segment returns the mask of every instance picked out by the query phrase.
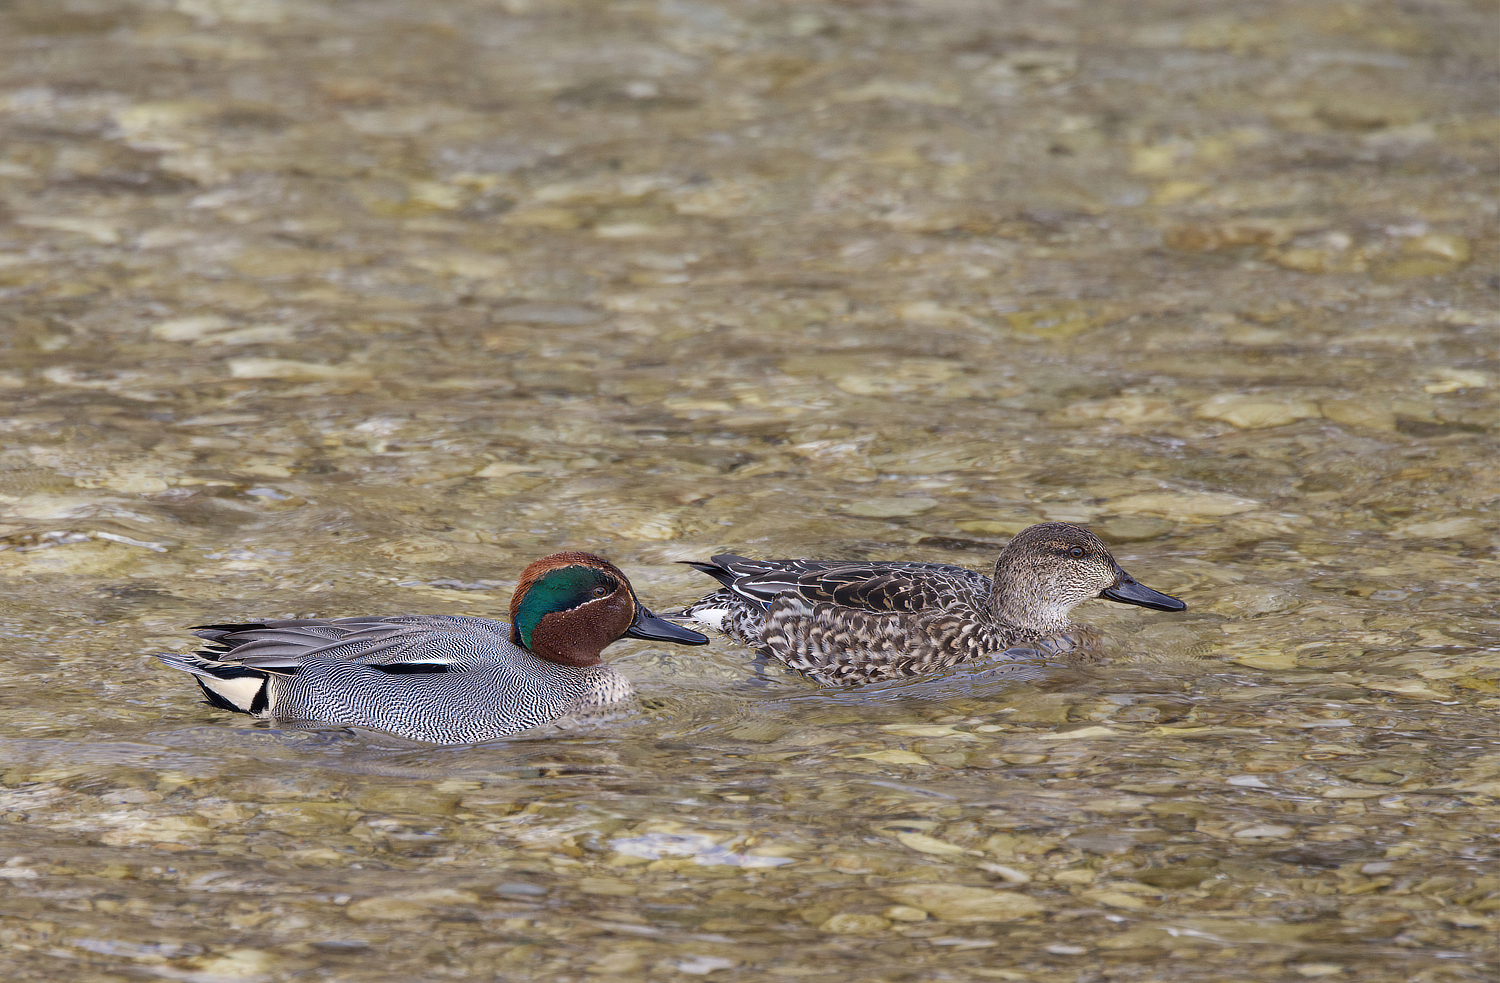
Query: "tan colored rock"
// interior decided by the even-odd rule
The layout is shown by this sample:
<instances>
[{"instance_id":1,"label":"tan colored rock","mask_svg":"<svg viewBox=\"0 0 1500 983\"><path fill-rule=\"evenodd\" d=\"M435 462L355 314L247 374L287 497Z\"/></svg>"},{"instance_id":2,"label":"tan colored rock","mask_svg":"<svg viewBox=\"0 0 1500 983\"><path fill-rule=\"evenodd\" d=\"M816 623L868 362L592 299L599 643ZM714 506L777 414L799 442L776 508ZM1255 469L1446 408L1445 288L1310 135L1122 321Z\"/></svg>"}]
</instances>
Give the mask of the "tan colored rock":
<instances>
[{"instance_id":1,"label":"tan colored rock","mask_svg":"<svg viewBox=\"0 0 1500 983\"><path fill-rule=\"evenodd\" d=\"M379 896L355 901L344 908L344 915L354 921L404 921L426 917L432 912L429 906L415 901L393 896Z\"/></svg>"},{"instance_id":2,"label":"tan colored rock","mask_svg":"<svg viewBox=\"0 0 1500 983\"><path fill-rule=\"evenodd\" d=\"M1100 738L1120 736L1121 732L1102 725L1097 725L1078 728L1073 730L1046 733L1037 735L1036 740L1067 740Z\"/></svg>"},{"instance_id":3,"label":"tan colored rock","mask_svg":"<svg viewBox=\"0 0 1500 983\"><path fill-rule=\"evenodd\" d=\"M1005 314L1005 320L1013 331L1024 336L1049 339L1066 339L1103 325L1116 318L1116 313L1106 308L1081 305L1061 305L1057 306Z\"/></svg>"},{"instance_id":4,"label":"tan colored rock","mask_svg":"<svg viewBox=\"0 0 1500 983\"><path fill-rule=\"evenodd\" d=\"M1097 878L1097 874L1094 870L1086 868L1076 868L1058 872L1052 875L1053 880L1058 883L1084 885L1092 884Z\"/></svg>"},{"instance_id":5,"label":"tan colored rock","mask_svg":"<svg viewBox=\"0 0 1500 983\"><path fill-rule=\"evenodd\" d=\"M1395 539L1462 539L1466 537L1484 535L1484 528L1477 518L1470 516L1453 516L1439 519L1423 519L1409 520L1400 524L1387 533L1389 537Z\"/></svg>"},{"instance_id":6,"label":"tan colored rock","mask_svg":"<svg viewBox=\"0 0 1500 983\"><path fill-rule=\"evenodd\" d=\"M639 541L667 541L681 537L682 530L670 516L658 515L627 518L616 524L610 524L611 531L624 538Z\"/></svg>"},{"instance_id":7,"label":"tan colored rock","mask_svg":"<svg viewBox=\"0 0 1500 983\"><path fill-rule=\"evenodd\" d=\"M1169 229L1164 236L1164 244L1173 249L1191 252L1215 252L1250 246L1274 246L1286 241L1297 231L1297 224L1279 220L1236 220L1217 223L1186 224Z\"/></svg>"},{"instance_id":8,"label":"tan colored rock","mask_svg":"<svg viewBox=\"0 0 1500 983\"><path fill-rule=\"evenodd\" d=\"M453 815L461 800L460 795L415 788L397 788L375 789L362 794L357 800L358 808L374 812L417 815Z\"/></svg>"},{"instance_id":9,"label":"tan colored rock","mask_svg":"<svg viewBox=\"0 0 1500 983\"><path fill-rule=\"evenodd\" d=\"M1131 910L1141 910L1150 906L1143 899L1118 891L1089 891L1082 896L1096 903L1109 907Z\"/></svg>"},{"instance_id":10,"label":"tan colored rock","mask_svg":"<svg viewBox=\"0 0 1500 983\"><path fill-rule=\"evenodd\" d=\"M121 237L115 224L104 219L86 217L33 215L15 218L16 225L73 233L85 236L101 245L114 245L119 243Z\"/></svg>"},{"instance_id":11,"label":"tan colored rock","mask_svg":"<svg viewBox=\"0 0 1500 983\"><path fill-rule=\"evenodd\" d=\"M936 883L912 883L885 888L880 892L893 901L922 910L939 919L962 923L999 922L1017 920L1038 914L1045 910L1041 903L1023 894L977 887Z\"/></svg>"},{"instance_id":12,"label":"tan colored rock","mask_svg":"<svg viewBox=\"0 0 1500 983\"><path fill-rule=\"evenodd\" d=\"M1301 272L1316 273L1327 272L1334 260L1334 256L1330 251L1313 247L1294 247L1268 253L1267 258L1277 265L1289 269Z\"/></svg>"},{"instance_id":13,"label":"tan colored rock","mask_svg":"<svg viewBox=\"0 0 1500 983\"><path fill-rule=\"evenodd\" d=\"M1221 394L1210 398L1196 408L1194 414L1196 418L1222 421L1241 429L1259 429L1286 425L1301 419L1316 418L1322 415L1317 403L1300 397L1265 394L1250 395Z\"/></svg>"},{"instance_id":14,"label":"tan colored rock","mask_svg":"<svg viewBox=\"0 0 1500 983\"><path fill-rule=\"evenodd\" d=\"M1170 520L1140 516L1125 516L1105 519L1092 524L1091 529L1106 542L1112 544L1120 544L1146 541L1165 535L1175 529L1176 524Z\"/></svg>"},{"instance_id":15,"label":"tan colored rock","mask_svg":"<svg viewBox=\"0 0 1500 983\"><path fill-rule=\"evenodd\" d=\"M828 918L817 927L821 931L834 934L867 935L880 933L891 927L891 922L885 918L876 915L849 913L839 913Z\"/></svg>"},{"instance_id":16,"label":"tan colored rock","mask_svg":"<svg viewBox=\"0 0 1500 983\"><path fill-rule=\"evenodd\" d=\"M930 324L947 327L970 328L978 327L981 323L971 315L959 309L943 306L931 301L912 301L898 306L896 310L898 316L905 321L922 324Z\"/></svg>"},{"instance_id":17,"label":"tan colored rock","mask_svg":"<svg viewBox=\"0 0 1500 983\"><path fill-rule=\"evenodd\" d=\"M1203 519L1248 512L1260 507L1261 502L1223 493L1161 491L1132 495L1110 501L1108 510L1118 513L1156 513L1179 520Z\"/></svg>"},{"instance_id":18,"label":"tan colored rock","mask_svg":"<svg viewBox=\"0 0 1500 983\"><path fill-rule=\"evenodd\" d=\"M272 952L249 948L235 948L214 956L203 958L195 963L196 972L191 975L203 978L228 981L240 979L253 980L262 980L267 978L266 974L274 970L278 957Z\"/></svg>"},{"instance_id":19,"label":"tan colored rock","mask_svg":"<svg viewBox=\"0 0 1500 983\"><path fill-rule=\"evenodd\" d=\"M1343 129L1368 130L1412 123L1428 113L1418 102L1383 91L1384 87L1352 86L1318 93L1315 99L1317 116L1330 126Z\"/></svg>"},{"instance_id":20,"label":"tan colored rock","mask_svg":"<svg viewBox=\"0 0 1500 983\"><path fill-rule=\"evenodd\" d=\"M111 114L116 125L127 138L134 139L176 130L197 123L215 111L217 107L210 101L195 99L156 101L139 103L115 111Z\"/></svg>"},{"instance_id":21,"label":"tan colored rock","mask_svg":"<svg viewBox=\"0 0 1500 983\"><path fill-rule=\"evenodd\" d=\"M1491 374L1478 370L1443 367L1435 370L1430 374L1434 381L1423 386L1423 391L1434 395L1451 393L1467 389L1488 388L1495 384L1495 378Z\"/></svg>"},{"instance_id":22,"label":"tan colored rock","mask_svg":"<svg viewBox=\"0 0 1500 983\"><path fill-rule=\"evenodd\" d=\"M111 846L124 846L147 843L190 843L199 841L210 829L210 823L201 817L194 815L144 817L131 821L129 826L104 833L100 838L101 842Z\"/></svg>"},{"instance_id":23,"label":"tan colored rock","mask_svg":"<svg viewBox=\"0 0 1500 983\"><path fill-rule=\"evenodd\" d=\"M479 904L480 896L473 891L450 888L433 888L431 889L402 893L399 898L419 904L454 906Z\"/></svg>"},{"instance_id":24,"label":"tan colored rock","mask_svg":"<svg viewBox=\"0 0 1500 983\"><path fill-rule=\"evenodd\" d=\"M61 575L94 576L111 574L131 565L142 555L130 547L104 542L90 541L81 543L56 546L47 549L24 552L9 550L0 553L0 576L32 576L49 577Z\"/></svg>"},{"instance_id":25,"label":"tan colored rock","mask_svg":"<svg viewBox=\"0 0 1500 983\"><path fill-rule=\"evenodd\" d=\"M864 759L889 764L931 765L931 761L922 755L915 752L898 749L885 750L851 755L849 757Z\"/></svg>"},{"instance_id":26,"label":"tan colored rock","mask_svg":"<svg viewBox=\"0 0 1500 983\"><path fill-rule=\"evenodd\" d=\"M929 855L946 856L964 855L970 852L963 847L922 833L902 831L894 834L895 838L905 846L915 851Z\"/></svg>"},{"instance_id":27,"label":"tan colored rock","mask_svg":"<svg viewBox=\"0 0 1500 983\"><path fill-rule=\"evenodd\" d=\"M1453 271L1457 264L1440 256L1418 254L1404 256L1382 265L1375 271L1377 280L1384 281L1417 279L1432 276L1439 276Z\"/></svg>"},{"instance_id":28,"label":"tan colored rock","mask_svg":"<svg viewBox=\"0 0 1500 983\"><path fill-rule=\"evenodd\" d=\"M891 905L881 913L884 918L894 921L907 922L918 922L926 920L929 916L927 912L921 909L905 905Z\"/></svg>"},{"instance_id":29,"label":"tan colored rock","mask_svg":"<svg viewBox=\"0 0 1500 983\"><path fill-rule=\"evenodd\" d=\"M1364 682L1360 684L1367 689L1391 693L1413 699L1441 701L1453 700L1453 691L1440 684L1430 684L1417 680L1394 680L1389 682L1383 681Z\"/></svg>"},{"instance_id":30,"label":"tan colored rock","mask_svg":"<svg viewBox=\"0 0 1500 983\"><path fill-rule=\"evenodd\" d=\"M578 228L583 224L580 216L574 212L567 209L554 207L534 207L514 210L505 214L501 219L502 223L515 226L561 230L569 230Z\"/></svg>"},{"instance_id":31,"label":"tan colored rock","mask_svg":"<svg viewBox=\"0 0 1500 983\"><path fill-rule=\"evenodd\" d=\"M669 196L678 214L716 218L730 218L746 216L760 211L768 205L769 189L765 182L752 178L728 178L712 181L702 185L693 185L670 192Z\"/></svg>"},{"instance_id":32,"label":"tan colored rock","mask_svg":"<svg viewBox=\"0 0 1500 983\"><path fill-rule=\"evenodd\" d=\"M620 950L607 954L585 968L585 973L601 975L612 975L635 972L641 969L644 961L639 953L628 950Z\"/></svg>"},{"instance_id":33,"label":"tan colored rock","mask_svg":"<svg viewBox=\"0 0 1500 983\"><path fill-rule=\"evenodd\" d=\"M1389 431L1396 429L1396 417L1388 404L1383 401L1367 397L1354 397L1322 400L1319 407L1324 417L1342 425Z\"/></svg>"},{"instance_id":34,"label":"tan colored rock","mask_svg":"<svg viewBox=\"0 0 1500 983\"><path fill-rule=\"evenodd\" d=\"M475 280L487 280L502 277L511 270L511 263L505 256L472 252L445 252L414 257L408 261L416 267L441 276L451 276Z\"/></svg>"},{"instance_id":35,"label":"tan colored rock","mask_svg":"<svg viewBox=\"0 0 1500 983\"><path fill-rule=\"evenodd\" d=\"M245 379L342 379L367 378L372 374L370 370L357 366L319 364L286 359L251 357L229 359L227 364L232 378Z\"/></svg>"},{"instance_id":36,"label":"tan colored rock","mask_svg":"<svg viewBox=\"0 0 1500 983\"><path fill-rule=\"evenodd\" d=\"M1134 396L1124 396L1108 399L1094 400L1072 404L1060 412L1062 419L1081 421L1107 419L1123 423L1162 422L1176 419L1178 415L1173 404L1168 400L1156 397Z\"/></svg>"},{"instance_id":37,"label":"tan colored rock","mask_svg":"<svg viewBox=\"0 0 1500 983\"><path fill-rule=\"evenodd\" d=\"M1432 256L1460 265L1470 261L1472 254L1472 246L1467 238L1457 235L1431 233L1409 238L1403 245L1403 251L1409 255L1421 255Z\"/></svg>"},{"instance_id":38,"label":"tan colored rock","mask_svg":"<svg viewBox=\"0 0 1500 983\"><path fill-rule=\"evenodd\" d=\"M934 498L916 497L905 498L896 497L892 498L875 498L854 502L848 505L845 510L849 514L862 517L881 518L899 518L922 514L936 507L939 503Z\"/></svg>"},{"instance_id":39,"label":"tan colored rock","mask_svg":"<svg viewBox=\"0 0 1500 983\"><path fill-rule=\"evenodd\" d=\"M197 341L209 335L226 331L231 327L231 322L224 318L214 315L206 315L171 319L159 322L150 328L150 335L158 340L173 341Z\"/></svg>"}]
</instances>

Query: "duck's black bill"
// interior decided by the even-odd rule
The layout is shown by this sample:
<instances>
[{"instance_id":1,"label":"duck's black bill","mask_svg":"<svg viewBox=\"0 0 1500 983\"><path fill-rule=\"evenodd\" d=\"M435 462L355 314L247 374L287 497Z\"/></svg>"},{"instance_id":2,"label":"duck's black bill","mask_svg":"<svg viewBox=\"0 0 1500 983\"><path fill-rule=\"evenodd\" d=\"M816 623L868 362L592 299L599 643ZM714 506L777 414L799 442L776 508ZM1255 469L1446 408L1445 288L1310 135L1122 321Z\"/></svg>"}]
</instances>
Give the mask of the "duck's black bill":
<instances>
[{"instance_id":1,"label":"duck's black bill","mask_svg":"<svg viewBox=\"0 0 1500 983\"><path fill-rule=\"evenodd\" d=\"M706 636L658 617L642 606L638 606L634 623L625 633L625 637L690 645L706 644L709 640Z\"/></svg>"},{"instance_id":2,"label":"duck's black bill","mask_svg":"<svg viewBox=\"0 0 1500 983\"><path fill-rule=\"evenodd\" d=\"M1179 612L1186 609L1185 603L1176 598L1151 589L1140 584L1122 571L1119 575L1116 584L1102 591L1100 597L1117 602L1141 606L1149 609L1172 612Z\"/></svg>"}]
</instances>

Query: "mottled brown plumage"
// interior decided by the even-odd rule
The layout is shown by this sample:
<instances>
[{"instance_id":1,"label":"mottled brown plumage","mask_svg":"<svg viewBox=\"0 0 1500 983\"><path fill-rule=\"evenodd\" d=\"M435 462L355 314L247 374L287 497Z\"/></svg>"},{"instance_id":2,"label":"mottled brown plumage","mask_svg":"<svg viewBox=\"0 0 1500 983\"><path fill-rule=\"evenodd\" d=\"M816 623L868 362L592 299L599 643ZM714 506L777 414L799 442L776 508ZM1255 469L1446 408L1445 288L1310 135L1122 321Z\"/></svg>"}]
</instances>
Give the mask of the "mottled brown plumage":
<instances>
[{"instance_id":1,"label":"mottled brown plumage","mask_svg":"<svg viewBox=\"0 0 1500 983\"><path fill-rule=\"evenodd\" d=\"M725 588L701 599L681 612L825 684L848 684L923 674L983 656L1021 657L1088 646L1098 634L1067 619L1072 608L1086 599L1103 598L1165 611L1183 611L1183 602L1140 585L1120 568L1102 541L1082 527L1053 521L1024 529L1000 552L992 578L961 567L934 563L788 560L754 560L725 553L691 565L717 579Z\"/></svg>"}]
</instances>

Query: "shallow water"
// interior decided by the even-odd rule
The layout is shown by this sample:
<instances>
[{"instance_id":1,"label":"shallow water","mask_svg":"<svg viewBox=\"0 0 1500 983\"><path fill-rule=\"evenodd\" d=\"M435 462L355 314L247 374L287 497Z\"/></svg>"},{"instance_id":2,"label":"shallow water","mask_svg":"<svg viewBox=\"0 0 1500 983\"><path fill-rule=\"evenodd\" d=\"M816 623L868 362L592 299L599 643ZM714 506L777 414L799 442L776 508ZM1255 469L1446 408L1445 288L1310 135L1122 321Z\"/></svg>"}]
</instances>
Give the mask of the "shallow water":
<instances>
[{"instance_id":1,"label":"shallow water","mask_svg":"<svg viewBox=\"0 0 1500 983\"><path fill-rule=\"evenodd\" d=\"M22 0L0 12L0 462L1 936L10 980L780 979L1090 981L1481 980L1500 974L1500 558L1496 554L1500 356L1493 11L1481 4L661 3ZM622 564L649 606L667 609L713 585L676 561L720 552L939 560L986 568L1008 535L1041 518L1090 523L1141 581L1190 603L1182 617L1099 603L1080 609L1114 639L1108 658L1026 679L984 666L916 683L831 693L755 667L739 647L610 649L644 699L619 713L483 748L429 748L345 730L274 729L202 706L190 681L149 657L191 646L181 626L271 616L438 612L502 615L523 564L557 548L593 549Z\"/></svg>"}]
</instances>

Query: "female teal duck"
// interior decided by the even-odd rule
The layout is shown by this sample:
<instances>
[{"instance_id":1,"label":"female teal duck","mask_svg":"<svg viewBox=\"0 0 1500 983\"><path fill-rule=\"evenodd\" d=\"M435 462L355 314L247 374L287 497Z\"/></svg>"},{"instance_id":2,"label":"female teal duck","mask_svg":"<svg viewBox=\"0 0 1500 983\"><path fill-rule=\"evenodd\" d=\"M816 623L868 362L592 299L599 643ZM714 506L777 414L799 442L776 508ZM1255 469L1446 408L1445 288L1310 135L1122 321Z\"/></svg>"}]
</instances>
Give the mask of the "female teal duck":
<instances>
[{"instance_id":1,"label":"female teal duck","mask_svg":"<svg viewBox=\"0 0 1500 983\"><path fill-rule=\"evenodd\" d=\"M1080 526L1051 521L1032 526L1017 534L998 555L993 578L956 566L921 562L754 560L730 554L714 555L710 562L687 561L725 586L680 612L824 684L847 684L918 675L1015 648L1038 648L1053 652L1088 645L1091 630L1067 620L1072 607L1096 597L1163 611L1185 611L1184 602L1141 585L1120 567L1101 540Z\"/></svg>"},{"instance_id":2,"label":"female teal duck","mask_svg":"<svg viewBox=\"0 0 1500 983\"><path fill-rule=\"evenodd\" d=\"M523 571L510 604L511 623L452 615L282 620L200 627L194 632L212 644L200 653L157 656L165 664L194 674L210 705L256 716L363 726L422 741L445 744L473 743L514 734L577 710L619 702L635 692L627 679L600 661L603 648L623 637L696 645L707 643L707 637L658 618L640 604L624 574L604 559L584 552L563 552L536 560Z\"/></svg>"}]
</instances>

